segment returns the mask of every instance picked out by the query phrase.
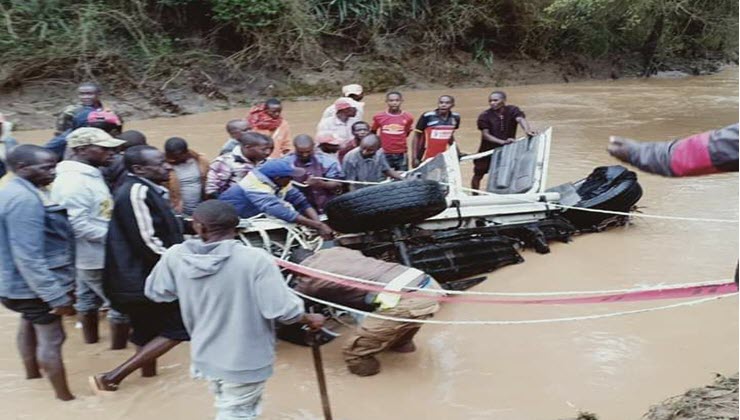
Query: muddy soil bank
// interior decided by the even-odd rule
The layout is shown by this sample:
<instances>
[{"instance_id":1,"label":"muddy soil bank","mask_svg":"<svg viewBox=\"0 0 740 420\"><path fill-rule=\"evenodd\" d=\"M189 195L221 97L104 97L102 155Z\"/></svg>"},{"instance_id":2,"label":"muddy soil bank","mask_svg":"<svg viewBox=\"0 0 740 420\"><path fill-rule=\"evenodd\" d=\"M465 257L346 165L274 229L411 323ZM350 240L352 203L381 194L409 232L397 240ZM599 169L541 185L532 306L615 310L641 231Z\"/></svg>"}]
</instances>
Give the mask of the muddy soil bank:
<instances>
[{"instance_id":1,"label":"muddy soil bank","mask_svg":"<svg viewBox=\"0 0 740 420\"><path fill-rule=\"evenodd\" d=\"M738 419L738 373L728 376L717 374L714 383L706 386L692 389L681 395L673 397L651 408L643 418L647 420L729 420Z\"/></svg>"},{"instance_id":2,"label":"muddy soil bank","mask_svg":"<svg viewBox=\"0 0 740 420\"><path fill-rule=\"evenodd\" d=\"M182 115L247 106L256 101L271 96L296 100L306 100L336 96L345 83L361 83L368 93L385 91L392 88L401 90L476 87L496 87L641 77L642 70L637 57L596 60L579 57L558 60L542 61L527 59L503 59L485 64L476 62L466 53L457 53L433 66L422 65L423 60L410 60L407 64L390 63L374 60L355 59L320 67L283 70L254 69L250 71L233 72L216 65L209 67L183 67L174 69L167 77L160 80L133 80L118 74L103 75L97 80L105 90L104 101L106 106L115 110L126 120L134 120ZM10 90L0 91L0 110L14 122L17 130L52 128L56 114L65 106L75 101L76 80L44 79L24 82ZM676 59L663 63L654 77L674 77L715 73L726 64L716 59Z\"/></svg>"},{"instance_id":3,"label":"muddy soil bank","mask_svg":"<svg viewBox=\"0 0 740 420\"><path fill-rule=\"evenodd\" d=\"M680 395L673 396L651 407L649 411L643 415L642 420L738 420L738 372L727 376L720 374L716 374L713 383L702 387L693 388ZM560 420L599 420L599 414L584 411L579 413L577 417Z\"/></svg>"}]
</instances>

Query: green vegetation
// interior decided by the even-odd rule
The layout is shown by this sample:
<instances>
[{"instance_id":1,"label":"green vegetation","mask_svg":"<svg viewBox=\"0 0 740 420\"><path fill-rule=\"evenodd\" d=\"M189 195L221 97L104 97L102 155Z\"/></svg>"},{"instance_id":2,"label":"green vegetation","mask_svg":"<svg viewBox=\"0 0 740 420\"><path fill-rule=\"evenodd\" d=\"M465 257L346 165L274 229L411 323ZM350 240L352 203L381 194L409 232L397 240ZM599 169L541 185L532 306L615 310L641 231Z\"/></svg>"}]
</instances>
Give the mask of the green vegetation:
<instances>
[{"instance_id":1,"label":"green vegetation","mask_svg":"<svg viewBox=\"0 0 740 420\"><path fill-rule=\"evenodd\" d=\"M233 73L253 68L284 71L298 67L320 69L330 65L342 70L352 57L364 56L395 67L410 62L433 73L440 58L461 52L491 70L499 57L566 58L574 56L600 58L639 57L647 74L673 58L712 58L737 60L738 1L734 0L447 0L167 0L0 0L0 49L0 86L12 87L37 78L84 79L115 76L118 81L139 86L150 80L167 79L181 67L213 66Z\"/></svg>"}]
</instances>

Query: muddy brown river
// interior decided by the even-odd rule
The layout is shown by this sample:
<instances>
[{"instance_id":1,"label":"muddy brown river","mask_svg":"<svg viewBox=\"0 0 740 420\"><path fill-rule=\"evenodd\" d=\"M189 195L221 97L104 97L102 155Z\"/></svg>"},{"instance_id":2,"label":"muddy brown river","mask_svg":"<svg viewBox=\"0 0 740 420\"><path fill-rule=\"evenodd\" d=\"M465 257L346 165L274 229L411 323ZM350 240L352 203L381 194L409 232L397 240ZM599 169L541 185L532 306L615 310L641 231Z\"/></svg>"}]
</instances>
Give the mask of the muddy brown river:
<instances>
[{"instance_id":1,"label":"muddy brown river","mask_svg":"<svg viewBox=\"0 0 740 420\"><path fill-rule=\"evenodd\" d=\"M638 419L653 404L693 387L712 382L713 372L732 373L738 371L738 300L735 296L698 305L603 319L529 325L485 326L425 326L418 336L417 353L381 355L382 372L375 377L359 378L347 373L340 356L342 337L322 348L334 418L357 420L400 419L475 419L548 420L575 416L579 409L595 413L603 420ZM509 103L520 106L536 128L554 127L548 186L583 178L596 166L617 163L604 151L610 133L647 140L668 139L731 124L738 121L738 69L732 68L711 76L670 79L630 80L508 87ZM549 255L524 252L525 263L499 269L473 290L522 292L595 290L730 279L738 259L738 225L640 218L625 227L577 237L569 244L553 244ZM87 384L88 375L111 368L128 357L133 350L109 351L106 325L99 344L85 346L71 319L66 322L68 337L64 350L71 386L78 399L69 403L55 402L46 380L24 381L14 343L17 315L0 309L0 403L3 419L139 419L212 419L212 400L205 384L188 378L188 345L182 345L160 359L160 375L154 379L132 375L112 397L94 397ZM738 220L738 174L676 179L639 174L645 194L639 204L647 214ZM309 349L280 343L275 376L268 382L263 418L291 420L323 418ZM610 313L663 306L682 300L586 305L523 306L447 303L436 317L440 320L505 320L542 319ZM184 136L194 149L212 156L225 139L224 122L245 115L244 108L182 117L128 122L127 127L143 131L159 147L168 136ZM477 114L486 108L489 89L450 89L442 91L407 91L404 108L416 116L434 107L439 94L454 94L463 124L457 136L463 151L474 152L480 138L474 125ZM316 121L329 100L286 103L284 114L296 133L314 133ZM48 139L48 130L18 133L23 142ZM382 94L367 97L366 115L382 109ZM473 169L464 165L466 179Z\"/></svg>"}]
</instances>

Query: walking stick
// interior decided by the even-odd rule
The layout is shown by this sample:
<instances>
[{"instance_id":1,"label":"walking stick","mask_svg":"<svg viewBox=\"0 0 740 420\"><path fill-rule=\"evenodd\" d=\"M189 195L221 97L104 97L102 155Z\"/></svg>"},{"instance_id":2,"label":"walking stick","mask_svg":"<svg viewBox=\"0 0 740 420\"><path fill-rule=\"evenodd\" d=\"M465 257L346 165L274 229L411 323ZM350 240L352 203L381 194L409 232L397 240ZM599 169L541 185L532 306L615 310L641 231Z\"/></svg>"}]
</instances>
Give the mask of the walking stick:
<instances>
[{"instance_id":1,"label":"walking stick","mask_svg":"<svg viewBox=\"0 0 740 420\"><path fill-rule=\"evenodd\" d=\"M316 332L309 332L309 338L312 350L313 359L317 377L323 410L325 420L332 420L332 417L327 390L326 382L319 342L317 335L320 334L320 330Z\"/></svg>"}]
</instances>

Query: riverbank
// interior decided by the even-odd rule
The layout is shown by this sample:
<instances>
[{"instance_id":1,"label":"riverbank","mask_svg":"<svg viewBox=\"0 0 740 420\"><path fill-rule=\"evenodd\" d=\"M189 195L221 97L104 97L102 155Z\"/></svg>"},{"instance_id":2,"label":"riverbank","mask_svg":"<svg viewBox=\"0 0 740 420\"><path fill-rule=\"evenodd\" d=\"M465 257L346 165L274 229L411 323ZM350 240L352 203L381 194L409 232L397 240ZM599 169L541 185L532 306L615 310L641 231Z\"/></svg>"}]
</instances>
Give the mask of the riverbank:
<instances>
[{"instance_id":1,"label":"riverbank","mask_svg":"<svg viewBox=\"0 0 740 420\"><path fill-rule=\"evenodd\" d=\"M180 67L156 80L147 80L135 83L125 81L117 77L102 78L98 81L103 88L105 105L113 109L127 121L184 115L242 107L271 96L285 99L302 101L337 97L343 84L360 83L365 87L367 93L382 92L392 89L402 90L489 87L507 88L512 86L642 77L638 57L607 60L596 60L579 57L558 60L542 61L527 59L501 59L482 64L466 53L458 52L431 68L411 59L406 65L382 63L355 58L338 65L316 68L303 68L292 71L276 72L255 69L234 74L222 68ZM75 102L76 82L71 80L41 79L26 82L12 89L0 92L0 111L15 123L16 130L45 129L53 127L54 116L67 105ZM718 59L692 60L677 60L663 63L655 77L677 77L715 73L728 64Z\"/></svg>"}]
</instances>

